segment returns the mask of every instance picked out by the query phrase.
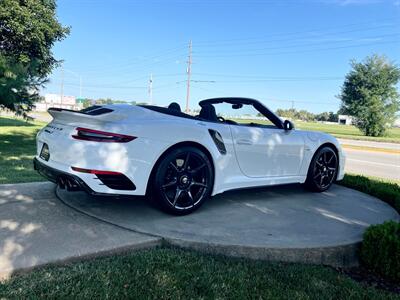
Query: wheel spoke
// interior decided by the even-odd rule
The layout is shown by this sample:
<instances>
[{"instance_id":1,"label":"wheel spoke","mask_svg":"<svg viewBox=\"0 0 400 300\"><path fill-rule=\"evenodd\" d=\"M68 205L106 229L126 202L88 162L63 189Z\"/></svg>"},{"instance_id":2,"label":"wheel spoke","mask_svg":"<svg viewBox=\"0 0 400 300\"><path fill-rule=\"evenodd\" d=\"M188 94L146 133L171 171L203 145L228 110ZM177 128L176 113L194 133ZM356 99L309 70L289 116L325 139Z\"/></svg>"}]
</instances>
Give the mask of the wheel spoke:
<instances>
[{"instance_id":1,"label":"wheel spoke","mask_svg":"<svg viewBox=\"0 0 400 300\"><path fill-rule=\"evenodd\" d=\"M162 188L164 189L175 186L177 185L177 181L175 180L173 181L172 181L168 183L163 185Z\"/></svg>"},{"instance_id":2,"label":"wheel spoke","mask_svg":"<svg viewBox=\"0 0 400 300\"><path fill-rule=\"evenodd\" d=\"M178 167L172 162L170 162L170 164L173 168L175 171L175 172L179 172Z\"/></svg>"},{"instance_id":3,"label":"wheel spoke","mask_svg":"<svg viewBox=\"0 0 400 300\"><path fill-rule=\"evenodd\" d=\"M335 167L328 167L328 170L333 172L337 170L336 169Z\"/></svg>"},{"instance_id":4,"label":"wheel spoke","mask_svg":"<svg viewBox=\"0 0 400 300\"><path fill-rule=\"evenodd\" d=\"M201 165L197 167L190 171L192 174L195 174L205 167L207 166L205 165L207 164L203 163Z\"/></svg>"},{"instance_id":5,"label":"wheel spoke","mask_svg":"<svg viewBox=\"0 0 400 300\"><path fill-rule=\"evenodd\" d=\"M172 205L175 207L179 198L183 191L184 190L179 189L178 187L176 191L176 192Z\"/></svg>"},{"instance_id":6,"label":"wheel spoke","mask_svg":"<svg viewBox=\"0 0 400 300\"><path fill-rule=\"evenodd\" d=\"M329 165L332 161L334 157L333 153L327 163Z\"/></svg>"},{"instance_id":7,"label":"wheel spoke","mask_svg":"<svg viewBox=\"0 0 400 300\"><path fill-rule=\"evenodd\" d=\"M183 170L187 170L188 164L189 166L190 152L188 152L185 159L183 167Z\"/></svg>"},{"instance_id":8,"label":"wheel spoke","mask_svg":"<svg viewBox=\"0 0 400 300\"><path fill-rule=\"evenodd\" d=\"M322 173L320 172L314 176L314 179L316 179L320 176L322 176Z\"/></svg>"},{"instance_id":9,"label":"wheel spoke","mask_svg":"<svg viewBox=\"0 0 400 300\"><path fill-rule=\"evenodd\" d=\"M324 178L326 177L322 175L320 179L320 186L322 186Z\"/></svg>"},{"instance_id":10,"label":"wheel spoke","mask_svg":"<svg viewBox=\"0 0 400 300\"><path fill-rule=\"evenodd\" d=\"M194 186L207 187L207 185L205 184L200 182L192 181L191 185Z\"/></svg>"},{"instance_id":11,"label":"wheel spoke","mask_svg":"<svg viewBox=\"0 0 400 300\"><path fill-rule=\"evenodd\" d=\"M324 164L327 164L327 156L325 151L323 154L323 160Z\"/></svg>"},{"instance_id":12,"label":"wheel spoke","mask_svg":"<svg viewBox=\"0 0 400 300\"><path fill-rule=\"evenodd\" d=\"M190 190L187 190L186 192L190 200L192 205L193 205L194 201L194 199Z\"/></svg>"}]
</instances>

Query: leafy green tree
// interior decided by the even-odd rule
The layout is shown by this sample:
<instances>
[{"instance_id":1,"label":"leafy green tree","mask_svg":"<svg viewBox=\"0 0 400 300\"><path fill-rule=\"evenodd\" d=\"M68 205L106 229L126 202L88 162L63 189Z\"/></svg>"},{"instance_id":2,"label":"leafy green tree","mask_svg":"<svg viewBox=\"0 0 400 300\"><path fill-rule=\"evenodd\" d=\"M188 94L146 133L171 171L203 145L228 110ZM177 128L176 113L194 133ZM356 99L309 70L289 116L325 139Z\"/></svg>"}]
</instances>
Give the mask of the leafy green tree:
<instances>
[{"instance_id":1,"label":"leafy green tree","mask_svg":"<svg viewBox=\"0 0 400 300\"><path fill-rule=\"evenodd\" d=\"M342 101L342 106L341 111L347 113L355 118L355 124L366 136L383 136L387 128L392 126L396 117L396 113L400 108L399 94L395 85L400 81L400 70L398 66L391 62L384 56L374 55L366 58L363 62L351 61L352 70L347 74L339 97Z\"/></svg>"},{"instance_id":2,"label":"leafy green tree","mask_svg":"<svg viewBox=\"0 0 400 300\"><path fill-rule=\"evenodd\" d=\"M329 112L329 116L328 121L331 122L338 122L338 114L332 113L334 112Z\"/></svg>"},{"instance_id":3,"label":"leafy green tree","mask_svg":"<svg viewBox=\"0 0 400 300\"><path fill-rule=\"evenodd\" d=\"M66 37L69 32L69 28L62 26L58 21L56 15L56 4L54 0L0 0L0 58L2 83L7 81L7 84L0 84L0 108L5 107L25 116L25 112L30 110L37 99L37 93L41 84L43 84L53 68L57 66L58 62L53 56L51 49L55 42L60 41Z\"/></svg>"},{"instance_id":4,"label":"leafy green tree","mask_svg":"<svg viewBox=\"0 0 400 300\"><path fill-rule=\"evenodd\" d=\"M326 121L333 122L337 122L338 120L338 115L332 112L323 112L314 116L317 121L321 121L326 122Z\"/></svg>"},{"instance_id":5,"label":"leafy green tree","mask_svg":"<svg viewBox=\"0 0 400 300\"><path fill-rule=\"evenodd\" d=\"M18 115L26 117L26 111L32 110L33 102L39 101L38 87L40 87L44 82L37 78L29 75L28 66L24 66L20 63L13 62L0 55L0 107L6 108L13 111Z\"/></svg>"}]
</instances>

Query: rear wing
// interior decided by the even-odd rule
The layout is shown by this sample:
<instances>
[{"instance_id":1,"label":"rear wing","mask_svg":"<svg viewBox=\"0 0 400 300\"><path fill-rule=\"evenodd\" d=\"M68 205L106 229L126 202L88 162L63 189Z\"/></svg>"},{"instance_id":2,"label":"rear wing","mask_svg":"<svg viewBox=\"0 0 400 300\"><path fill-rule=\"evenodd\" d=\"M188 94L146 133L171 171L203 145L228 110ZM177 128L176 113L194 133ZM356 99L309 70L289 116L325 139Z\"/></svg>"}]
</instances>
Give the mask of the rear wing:
<instances>
[{"instance_id":1,"label":"rear wing","mask_svg":"<svg viewBox=\"0 0 400 300\"><path fill-rule=\"evenodd\" d=\"M125 118L125 114L121 114L116 112L112 109L100 106L93 106L86 109L80 111L76 111L68 109L56 108L49 108L48 111L55 121L66 124L76 125L85 124L93 124L97 125L106 122L113 122L121 120Z\"/></svg>"}]
</instances>

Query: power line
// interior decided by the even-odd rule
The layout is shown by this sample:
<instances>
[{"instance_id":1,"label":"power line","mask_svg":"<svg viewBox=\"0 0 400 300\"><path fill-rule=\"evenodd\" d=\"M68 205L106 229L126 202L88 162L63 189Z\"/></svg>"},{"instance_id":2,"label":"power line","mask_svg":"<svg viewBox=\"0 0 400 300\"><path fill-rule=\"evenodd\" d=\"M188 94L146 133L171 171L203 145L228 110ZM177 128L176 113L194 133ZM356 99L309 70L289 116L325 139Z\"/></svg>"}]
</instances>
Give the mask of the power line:
<instances>
[{"instance_id":1,"label":"power line","mask_svg":"<svg viewBox=\"0 0 400 300\"><path fill-rule=\"evenodd\" d=\"M353 45L345 46L331 47L321 48L302 50L291 51L281 52L275 52L253 53L241 54L221 55L201 55L195 57L204 58L227 58L231 57L256 56L274 55L291 54L296 54L319 51L324 51L335 50L352 48L356 48L368 46L373 45L394 44L398 44L400 43L399 39L395 41L379 42L368 43L360 45Z\"/></svg>"},{"instance_id":2,"label":"power line","mask_svg":"<svg viewBox=\"0 0 400 300\"><path fill-rule=\"evenodd\" d=\"M387 37L395 37L400 36L400 33L393 33L391 34L375 36L369 36L358 39L360 40L340 41L319 42L305 43L290 44L283 46L266 47L260 48L253 48L245 49L230 51L222 51L226 54L239 54L244 52L248 53L253 51L258 52L256 51L275 50L299 47L319 46L321 45L323 46L329 44L352 43L362 43L367 42L371 43L372 39L375 44L379 39ZM204 53L206 54L221 53L221 51L205 51L199 52L197 51L194 53L199 54Z\"/></svg>"},{"instance_id":3,"label":"power line","mask_svg":"<svg viewBox=\"0 0 400 300\"><path fill-rule=\"evenodd\" d=\"M145 64L152 60L168 56L173 53L175 56L176 54L176 50L184 49L183 45L178 47L170 48L165 50L159 51L156 52L157 55L146 56L142 58L138 59L125 60L125 61L118 64L116 64L112 65L113 68L117 68L122 67L131 66L139 64ZM100 71L104 70L104 65L100 65L96 64L98 65L88 66L84 68L89 72L93 71L94 72Z\"/></svg>"},{"instance_id":4,"label":"power line","mask_svg":"<svg viewBox=\"0 0 400 300\"><path fill-rule=\"evenodd\" d=\"M267 35L260 37L263 39L272 37L277 36L287 36L303 34L308 33L322 33L326 30L330 31L331 30L336 30L339 28L345 28L357 26L370 25L374 23L390 21L393 20L398 21L398 18L389 18L378 20L373 20L359 23L345 24L340 26L320 28L316 30L315 29L285 33L276 33ZM196 47L198 46L200 47L204 45L216 45L222 42L238 41L242 41L259 40L260 36L256 37L240 38L232 39L218 40L196 41ZM382 24L377 27L384 26L389 26L392 24Z\"/></svg>"}]
</instances>

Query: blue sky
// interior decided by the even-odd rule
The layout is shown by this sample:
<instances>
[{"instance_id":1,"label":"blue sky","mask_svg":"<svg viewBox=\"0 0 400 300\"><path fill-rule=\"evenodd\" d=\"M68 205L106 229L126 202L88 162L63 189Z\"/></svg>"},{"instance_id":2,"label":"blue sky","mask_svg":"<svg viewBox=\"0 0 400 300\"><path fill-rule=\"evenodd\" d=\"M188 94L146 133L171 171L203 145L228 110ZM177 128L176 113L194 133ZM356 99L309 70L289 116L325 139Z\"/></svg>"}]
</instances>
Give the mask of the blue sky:
<instances>
[{"instance_id":1,"label":"blue sky","mask_svg":"<svg viewBox=\"0 0 400 300\"><path fill-rule=\"evenodd\" d=\"M337 98L351 59L361 60L372 53L384 54L400 64L400 0L297 0L247 0L190 0L185 1L129 0L63 0L58 2L58 17L63 24L71 26L71 34L63 41L55 45L53 51L57 59L64 59L64 94L79 96L79 77L82 77L82 96L96 99L102 97L132 101L148 101L148 77L153 73L153 102L159 105L165 105L174 100L184 106L186 95L186 73L189 39L193 44L193 56L191 94L191 107L195 108L200 99L221 96L242 96L260 99L272 109L293 107L316 112L338 110L340 102ZM61 70L55 69L44 92L60 93Z\"/></svg>"}]
</instances>

